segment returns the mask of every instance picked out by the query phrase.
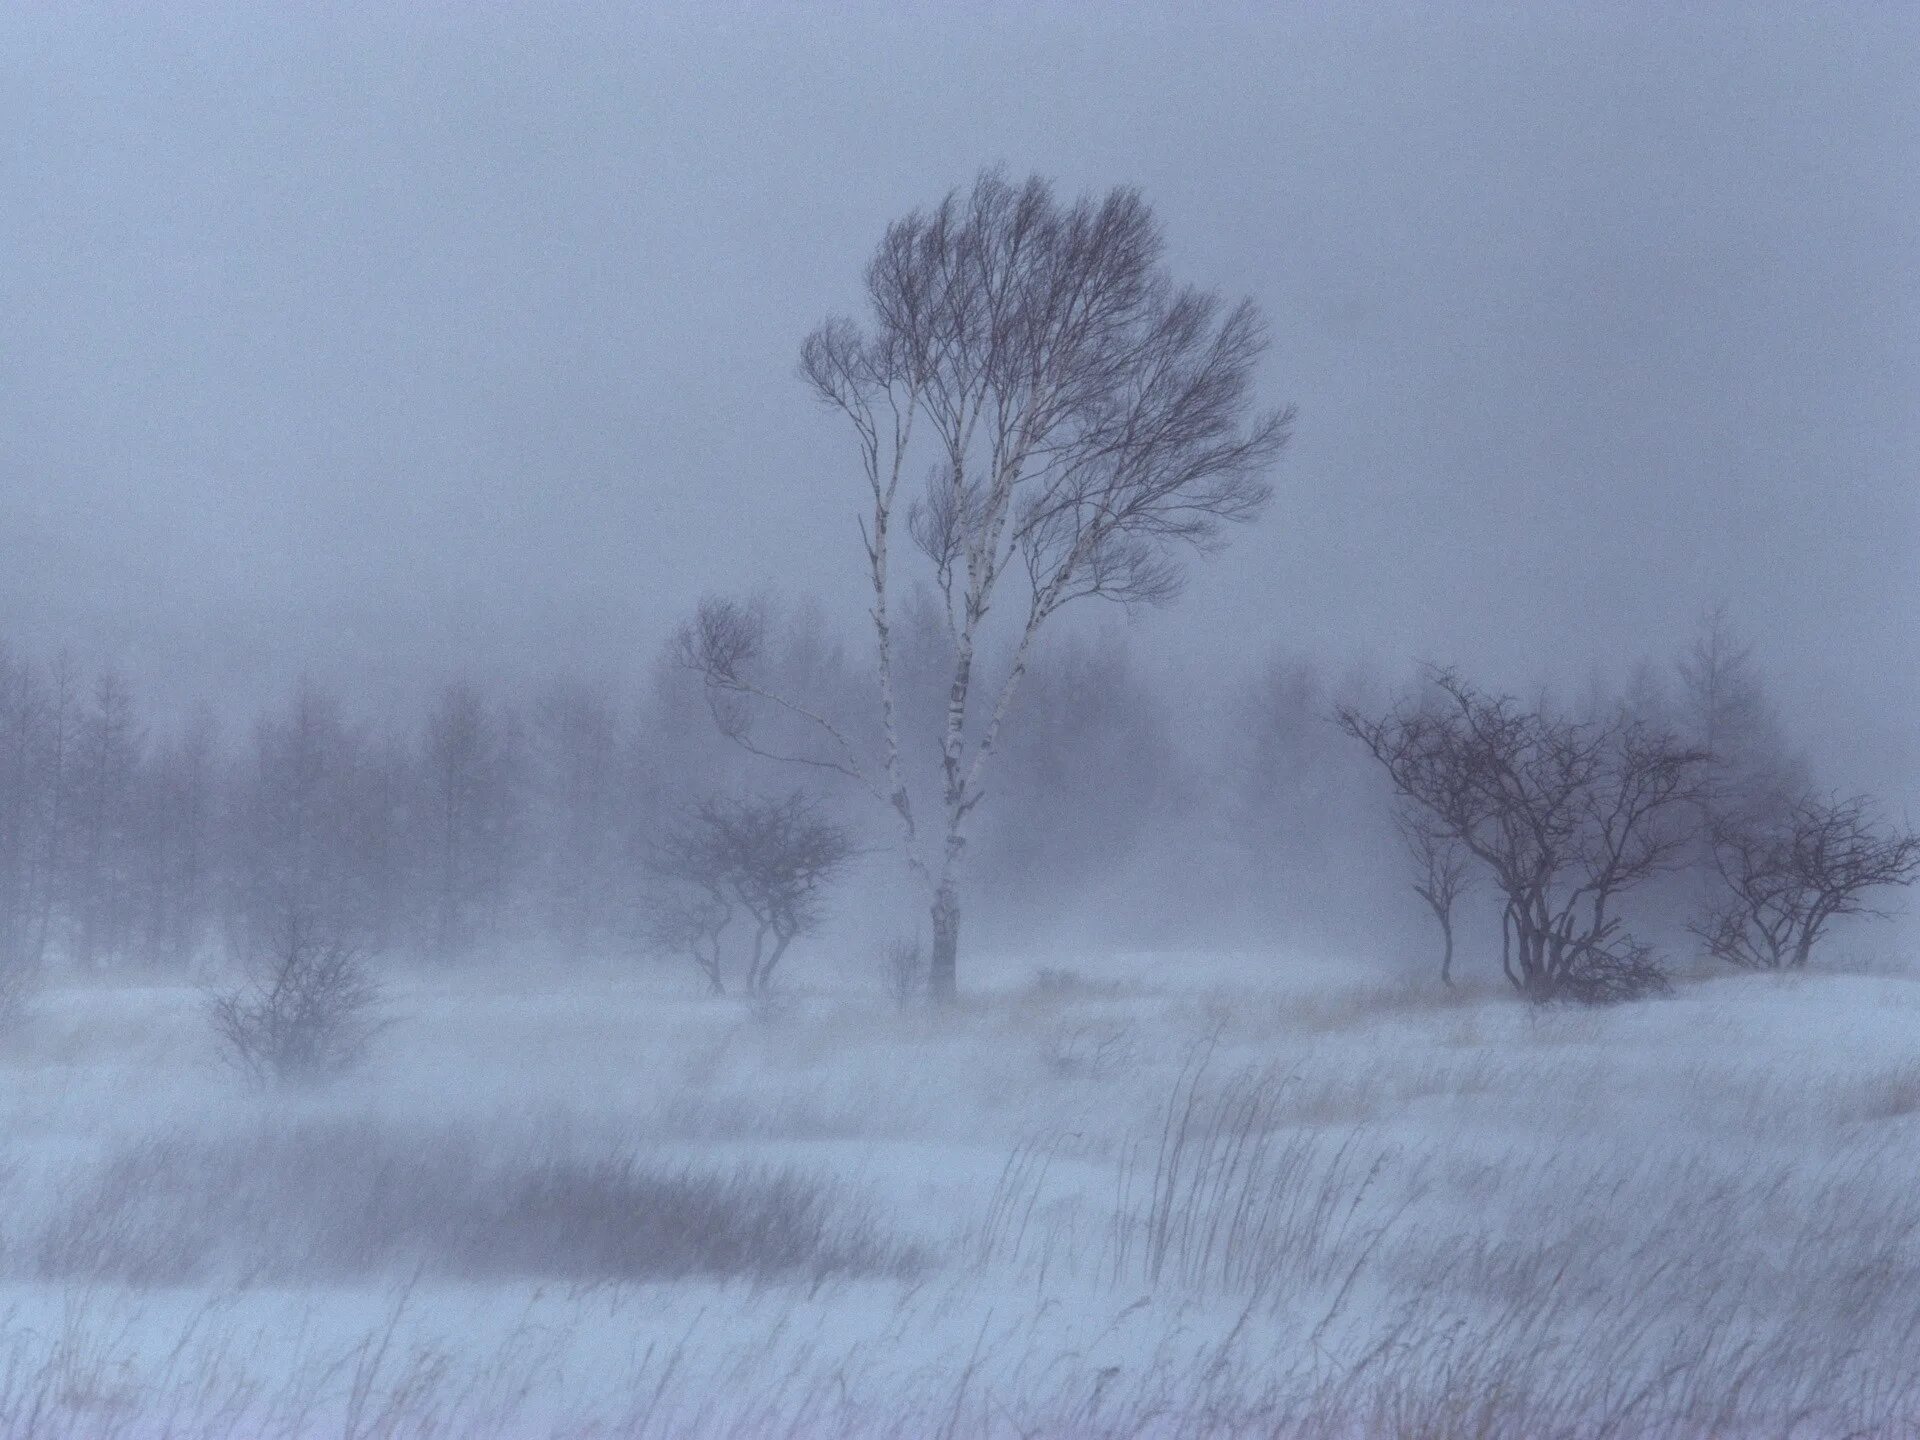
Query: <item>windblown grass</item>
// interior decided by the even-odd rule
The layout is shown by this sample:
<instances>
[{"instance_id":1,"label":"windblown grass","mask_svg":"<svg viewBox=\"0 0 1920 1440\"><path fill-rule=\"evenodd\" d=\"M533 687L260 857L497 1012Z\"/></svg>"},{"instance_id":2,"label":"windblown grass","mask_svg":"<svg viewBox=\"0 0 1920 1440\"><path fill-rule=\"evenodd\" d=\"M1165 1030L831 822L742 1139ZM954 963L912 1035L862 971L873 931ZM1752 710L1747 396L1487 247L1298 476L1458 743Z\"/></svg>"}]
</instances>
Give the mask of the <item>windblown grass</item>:
<instances>
[{"instance_id":1,"label":"windblown grass","mask_svg":"<svg viewBox=\"0 0 1920 1440\"><path fill-rule=\"evenodd\" d=\"M1067 986L979 997L953 1017L896 1014L884 998L813 996L774 1025L715 1003L439 996L410 1043L422 1062L325 1098L232 1097L213 1068L166 1067L192 1048L182 1036L148 1037L136 1095L113 1037L86 1042L79 995L49 997L68 1040L13 1068L0 1254L0 1436L1067 1436L1593 1440L1920 1435L1919 984L1884 975L1686 986L1675 999L1606 1013L1535 1016L1498 995L1435 997L1376 983L1325 997ZM512 1064L488 1068L509 1025ZM476 1015L501 1022L486 1049Z\"/></svg>"},{"instance_id":2,"label":"windblown grass","mask_svg":"<svg viewBox=\"0 0 1920 1440\"><path fill-rule=\"evenodd\" d=\"M559 1145L508 1149L471 1128L416 1132L361 1120L304 1122L212 1138L176 1130L138 1140L65 1186L66 1199L29 1246L28 1268L37 1278L143 1286L204 1284L234 1277L276 1283L422 1274L463 1279L656 1280L692 1276L782 1277L904 1272L913 1256L884 1237L870 1212L818 1179L793 1170L754 1166L719 1168L650 1162L633 1151L581 1155Z\"/></svg>"}]
</instances>

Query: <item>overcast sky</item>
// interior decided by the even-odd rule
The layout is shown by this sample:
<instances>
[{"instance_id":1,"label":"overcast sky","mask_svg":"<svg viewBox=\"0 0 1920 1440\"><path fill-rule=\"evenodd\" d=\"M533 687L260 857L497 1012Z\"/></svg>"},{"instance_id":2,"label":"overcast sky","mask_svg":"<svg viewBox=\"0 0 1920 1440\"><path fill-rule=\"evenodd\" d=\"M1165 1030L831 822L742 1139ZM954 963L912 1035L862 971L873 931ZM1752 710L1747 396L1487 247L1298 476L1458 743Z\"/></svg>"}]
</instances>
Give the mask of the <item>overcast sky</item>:
<instances>
[{"instance_id":1,"label":"overcast sky","mask_svg":"<svg viewBox=\"0 0 1920 1440\"><path fill-rule=\"evenodd\" d=\"M1668 7L1263 6L1177 19L1107 6L771 9L519 6L26 6L0 11L0 632L122 662L148 684L249 688L309 667L383 680L552 661L638 665L703 590L772 582L857 617L856 478L847 439L792 378L798 341L817 319L852 305L861 264L887 221L998 161L1076 189L1134 182L1158 209L1181 277L1256 297L1273 325L1267 393L1301 408L1271 513L1139 639L1223 658L1279 640L1337 657L1453 660L1510 687L1673 650L1703 607L1723 598L1778 676L1791 712L1843 757L1837 784L1876 780L1911 798L1920 754L1920 11L1908 6Z\"/></svg>"}]
</instances>

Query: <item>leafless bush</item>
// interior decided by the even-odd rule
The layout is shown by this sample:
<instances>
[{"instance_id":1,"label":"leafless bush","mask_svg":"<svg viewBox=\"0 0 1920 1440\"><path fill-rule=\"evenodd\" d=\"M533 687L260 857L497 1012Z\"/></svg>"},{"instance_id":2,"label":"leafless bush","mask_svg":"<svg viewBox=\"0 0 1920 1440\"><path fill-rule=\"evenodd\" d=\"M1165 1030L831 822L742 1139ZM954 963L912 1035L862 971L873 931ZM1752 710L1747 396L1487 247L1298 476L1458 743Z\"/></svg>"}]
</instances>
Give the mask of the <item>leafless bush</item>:
<instances>
[{"instance_id":1,"label":"leafless bush","mask_svg":"<svg viewBox=\"0 0 1920 1440\"><path fill-rule=\"evenodd\" d=\"M103 1279L138 1285L202 1283L226 1274L282 1280L416 1273L462 1278L548 1277L580 1281L648 1279L700 1274L753 1276L899 1272L911 1262L910 1252L886 1240L869 1214L837 1191L797 1171L751 1167L712 1171L650 1162L633 1152L579 1153L535 1142L509 1149L496 1136L462 1128L415 1133L338 1120L212 1139L172 1132L136 1142L69 1186L69 1202L45 1225L30 1249L34 1274L65 1281Z\"/></svg>"},{"instance_id":2,"label":"leafless bush","mask_svg":"<svg viewBox=\"0 0 1920 1440\"><path fill-rule=\"evenodd\" d=\"M1747 970L1802 969L1831 921L1849 915L1880 915L1865 902L1869 891L1909 885L1920 879L1920 834L1893 830L1878 821L1866 796L1824 800L1804 795L1776 816L1718 818L1711 828L1713 860L1724 887L1724 899L1691 927L1712 957Z\"/></svg>"},{"instance_id":3,"label":"leafless bush","mask_svg":"<svg viewBox=\"0 0 1920 1440\"><path fill-rule=\"evenodd\" d=\"M389 1023L378 1014L383 991L369 971L365 949L302 917L287 920L275 943L252 961L250 978L242 987L214 994L209 1001L210 1018L226 1059L254 1081L284 1084L321 1082L349 1071L363 1059L372 1041Z\"/></svg>"},{"instance_id":4,"label":"leafless bush","mask_svg":"<svg viewBox=\"0 0 1920 1440\"><path fill-rule=\"evenodd\" d=\"M1612 946L1587 948L1574 957L1563 975L1555 999L1591 1005L1622 1003L1672 993L1673 987L1666 969L1649 944L1629 938Z\"/></svg>"},{"instance_id":5,"label":"leafless bush","mask_svg":"<svg viewBox=\"0 0 1920 1440\"><path fill-rule=\"evenodd\" d=\"M1416 835L1425 835L1434 864L1450 864L1453 846L1479 863L1502 897L1502 963L1510 982L1530 1001L1621 999L1660 988L1651 953L1620 931L1619 905L1627 892L1684 863L1697 831L1697 816L1708 792L1706 769L1711 756L1624 709L1602 719L1577 719L1480 692L1450 671L1436 671L1425 700L1371 719L1350 707L1340 710L1337 722L1382 765L1401 799L1418 815Z\"/></svg>"},{"instance_id":6,"label":"leafless bush","mask_svg":"<svg viewBox=\"0 0 1920 1440\"><path fill-rule=\"evenodd\" d=\"M689 807L654 846L649 863L656 884L646 901L648 934L660 948L688 954L717 994L724 990L722 942L736 914L744 914L752 925L745 951L745 987L751 991L765 991L793 940L816 929L825 917L824 894L844 873L856 852L850 835L802 790L780 796L731 799L716 796Z\"/></svg>"},{"instance_id":7,"label":"leafless bush","mask_svg":"<svg viewBox=\"0 0 1920 1440\"><path fill-rule=\"evenodd\" d=\"M887 944L881 955L880 970L882 982L889 997L898 1009L907 1010L927 993L927 963L922 946L917 939L897 938Z\"/></svg>"}]
</instances>

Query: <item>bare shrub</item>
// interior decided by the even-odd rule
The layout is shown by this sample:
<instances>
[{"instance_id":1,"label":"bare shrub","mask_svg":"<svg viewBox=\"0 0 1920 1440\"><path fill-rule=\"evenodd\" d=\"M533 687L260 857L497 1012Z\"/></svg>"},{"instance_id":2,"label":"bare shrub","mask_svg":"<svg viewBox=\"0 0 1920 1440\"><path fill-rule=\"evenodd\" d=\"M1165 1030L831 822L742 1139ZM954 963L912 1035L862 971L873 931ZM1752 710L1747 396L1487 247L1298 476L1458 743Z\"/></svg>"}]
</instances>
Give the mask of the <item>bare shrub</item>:
<instances>
[{"instance_id":1,"label":"bare shrub","mask_svg":"<svg viewBox=\"0 0 1920 1440\"><path fill-rule=\"evenodd\" d=\"M825 816L818 802L801 790L780 796L739 799L712 797L690 807L654 846L649 865L657 885L646 901L648 934L658 947L686 954L704 974L714 994L725 990L721 943L736 913L744 913L752 925L745 951L745 987L754 993L769 989L776 969L794 939L815 931L825 918L825 895L855 857L855 847L846 829Z\"/></svg>"},{"instance_id":2,"label":"bare shrub","mask_svg":"<svg viewBox=\"0 0 1920 1440\"><path fill-rule=\"evenodd\" d=\"M1673 986L1666 969L1650 945L1630 937L1609 947L1593 947L1576 954L1562 976L1554 999L1580 1004L1597 1005L1623 1003L1672 993Z\"/></svg>"},{"instance_id":3,"label":"bare shrub","mask_svg":"<svg viewBox=\"0 0 1920 1440\"><path fill-rule=\"evenodd\" d=\"M250 978L243 987L214 994L209 1001L210 1018L226 1059L254 1081L280 1084L311 1083L334 1078L360 1064L375 1037L390 1023L378 1015L384 992L368 969L366 950L304 917L294 917L286 920L276 941L252 961Z\"/></svg>"},{"instance_id":4,"label":"bare shrub","mask_svg":"<svg viewBox=\"0 0 1920 1440\"><path fill-rule=\"evenodd\" d=\"M1343 707L1337 722L1381 764L1402 801L1418 815L1419 831L1430 835L1435 863L1447 862L1453 845L1479 863L1502 897L1502 965L1512 985L1534 1003L1592 998L1615 1000L1660 989L1653 954L1622 932L1617 908L1627 892L1684 863L1697 833L1697 816L1708 792L1706 769L1711 756L1623 708L1609 717L1582 720L1479 691L1450 671L1436 671L1422 703L1400 706L1377 720Z\"/></svg>"},{"instance_id":5,"label":"bare shrub","mask_svg":"<svg viewBox=\"0 0 1920 1440\"><path fill-rule=\"evenodd\" d=\"M581 1154L537 1143L504 1152L497 1136L457 1128L420 1134L337 1120L215 1139L170 1132L134 1143L69 1187L70 1201L42 1229L30 1251L37 1274L59 1280L103 1279L138 1285L201 1283L225 1274L281 1280L415 1273L464 1278L548 1277L580 1281L652 1279L702 1274L750 1276L898 1272L910 1265L910 1253L884 1239L869 1214L837 1191L795 1170L752 1167L713 1171L651 1162L628 1150Z\"/></svg>"},{"instance_id":6,"label":"bare shrub","mask_svg":"<svg viewBox=\"0 0 1920 1440\"><path fill-rule=\"evenodd\" d=\"M1821 800L1803 795L1778 816L1720 816L1711 827L1712 858L1723 885L1723 899L1691 927L1712 957L1747 970L1803 969L1831 920L1852 915L1883 915L1866 903L1869 891L1907 886L1920 879L1920 834L1893 829L1880 822L1866 796Z\"/></svg>"}]
</instances>

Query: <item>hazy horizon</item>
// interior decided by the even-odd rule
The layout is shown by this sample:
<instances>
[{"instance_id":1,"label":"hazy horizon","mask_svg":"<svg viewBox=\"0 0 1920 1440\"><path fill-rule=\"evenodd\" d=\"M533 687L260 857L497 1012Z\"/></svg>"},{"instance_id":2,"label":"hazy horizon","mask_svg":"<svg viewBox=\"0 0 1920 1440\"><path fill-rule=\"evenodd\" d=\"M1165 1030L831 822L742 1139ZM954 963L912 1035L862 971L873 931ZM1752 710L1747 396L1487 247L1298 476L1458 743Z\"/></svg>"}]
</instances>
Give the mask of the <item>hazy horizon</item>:
<instances>
[{"instance_id":1,"label":"hazy horizon","mask_svg":"<svg viewBox=\"0 0 1920 1440\"><path fill-rule=\"evenodd\" d=\"M1920 556L1920 115L1910 103L1920 21L1898 10L1596 9L1102 14L751 7L725 19L600 7L247 10L203 4L163 11L18 9L0 19L0 177L21 202L0 214L0 467L0 630L180 695L259 695L309 667L390 695L447 673L640 669L702 592L757 587L819 597L833 623L858 640L857 481L848 439L792 377L798 341L818 319L851 307L863 262L887 222L998 161L1076 190L1137 183L1162 219L1178 276L1258 300L1274 334L1263 389L1301 409L1270 513L1132 638L1190 671L1244 671L1269 644L1394 671L1431 658L1516 689L1671 656L1706 606L1726 601L1795 724L1852 784L1915 802Z\"/></svg>"}]
</instances>

